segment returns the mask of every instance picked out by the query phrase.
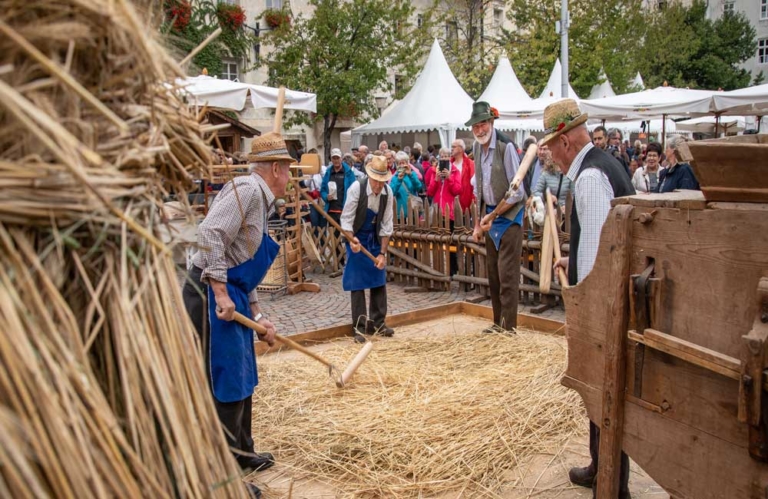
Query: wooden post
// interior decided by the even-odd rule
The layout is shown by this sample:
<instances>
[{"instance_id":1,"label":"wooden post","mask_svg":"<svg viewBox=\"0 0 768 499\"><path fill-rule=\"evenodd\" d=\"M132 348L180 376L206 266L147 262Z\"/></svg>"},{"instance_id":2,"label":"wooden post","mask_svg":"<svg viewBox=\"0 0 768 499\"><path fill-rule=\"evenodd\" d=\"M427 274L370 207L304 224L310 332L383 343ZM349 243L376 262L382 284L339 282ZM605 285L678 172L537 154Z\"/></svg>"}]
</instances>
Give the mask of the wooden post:
<instances>
[{"instance_id":1,"label":"wooden post","mask_svg":"<svg viewBox=\"0 0 768 499\"><path fill-rule=\"evenodd\" d=\"M623 432L626 365L626 342L629 314L628 292L630 267L632 215L633 209L632 205L621 205L612 209L603 229L604 234L607 230L614 232L614 243L610 251L610 278L605 284L607 304L601 304L610 315L608 331L606 332L604 378L602 398L602 413L600 421L596 422L600 428L600 443L597 494L598 499L618 498Z\"/></svg>"}]
</instances>

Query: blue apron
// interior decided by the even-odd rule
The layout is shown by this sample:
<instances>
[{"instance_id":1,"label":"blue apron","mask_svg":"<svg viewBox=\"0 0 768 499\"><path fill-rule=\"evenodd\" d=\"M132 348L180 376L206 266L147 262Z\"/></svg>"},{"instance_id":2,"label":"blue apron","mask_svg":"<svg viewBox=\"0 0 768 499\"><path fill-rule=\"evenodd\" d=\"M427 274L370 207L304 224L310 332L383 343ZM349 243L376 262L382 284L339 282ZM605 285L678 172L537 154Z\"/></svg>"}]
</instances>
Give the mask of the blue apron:
<instances>
[{"instance_id":1,"label":"blue apron","mask_svg":"<svg viewBox=\"0 0 768 499\"><path fill-rule=\"evenodd\" d=\"M513 224L522 225L524 210L523 208L513 220L509 220L508 218L501 216L496 218L492 223L489 235L494 243L497 251L499 250L500 242L506 230ZM486 205L486 214L491 214L496 207L496 205Z\"/></svg>"},{"instance_id":2,"label":"blue apron","mask_svg":"<svg viewBox=\"0 0 768 499\"><path fill-rule=\"evenodd\" d=\"M344 291L356 291L380 287L386 285L386 270L376 268L373 262L363 252L355 253L351 251L349 243L346 244L347 263L344 269L342 282ZM376 227L376 214L369 208L366 214L365 222L359 231L355 234L362 246L375 256L380 255L381 247L375 233Z\"/></svg>"},{"instance_id":3,"label":"blue apron","mask_svg":"<svg viewBox=\"0 0 768 499\"><path fill-rule=\"evenodd\" d=\"M222 321L216 317L216 304L212 289L208 285L209 320L210 328L210 358L211 384L214 396L219 402L226 403L241 401L252 395L258 380L254 347L253 330L234 321ZM247 317L252 318L248 294L260 283L279 252L279 245L265 232L260 245L253 257L245 262L227 270L227 289L237 311Z\"/></svg>"}]
</instances>

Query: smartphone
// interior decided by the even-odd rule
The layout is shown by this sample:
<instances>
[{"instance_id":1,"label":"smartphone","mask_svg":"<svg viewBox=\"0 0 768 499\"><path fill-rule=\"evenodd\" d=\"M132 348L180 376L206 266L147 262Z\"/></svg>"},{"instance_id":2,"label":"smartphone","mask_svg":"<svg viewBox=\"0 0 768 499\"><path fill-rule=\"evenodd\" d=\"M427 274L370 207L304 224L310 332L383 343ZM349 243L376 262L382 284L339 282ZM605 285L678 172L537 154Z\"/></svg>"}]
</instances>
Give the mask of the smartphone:
<instances>
[{"instance_id":1,"label":"smartphone","mask_svg":"<svg viewBox=\"0 0 768 499\"><path fill-rule=\"evenodd\" d=\"M448 160L440 159L439 162L438 167L439 171L448 171L450 168L450 161Z\"/></svg>"}]
</instances>

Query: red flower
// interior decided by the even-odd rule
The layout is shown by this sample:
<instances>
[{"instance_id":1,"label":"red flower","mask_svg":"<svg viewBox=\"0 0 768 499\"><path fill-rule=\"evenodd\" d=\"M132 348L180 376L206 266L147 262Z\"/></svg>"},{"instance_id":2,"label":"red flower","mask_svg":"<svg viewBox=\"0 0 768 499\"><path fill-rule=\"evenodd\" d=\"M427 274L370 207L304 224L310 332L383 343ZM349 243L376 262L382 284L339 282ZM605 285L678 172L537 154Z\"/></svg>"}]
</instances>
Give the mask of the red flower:
<instances>
[{"instance_id":1,"label":"red flower","mask_svg":"<svg viewBox=\"0 0 768 499\"><path fill-rule=\"evenodd\" d=\"M557 127L556 131L559 131L566 127L566 123L562 122L561 122Z\"/></svg>"},{"instance_id":2,"label":"red flower","mask_svg":"<svg viewBox=\"0 0 768 499\"><path fill-rule=\"evenodd\" d=\"M222 27L227 28L233 31L237 31L242 27L246 20L246 15L241 6L222 3L217 4L217 16Z\"/></svg>"},{"instance_id":3,"label":"red flower","mask_svg":"<svg viewBox=\"0 0 768 499\"><path fill-rule=\"evenodd\" d=\"M490 109L491 113L494 117L494 118L498 119L499 117L499 112L496 108L492 107Z\"/></svg>"},{"instance_id":4,"label":"red flower","mask_svg":"<svg viewBox=\"0 0 768 499\"><path fill-rule=\"evenodd\" d=\"M166 19L169 21L173 21L173 29L177 31L183 31L189 24L192 12L192 7L188 0L167 0L165 3L165 9Z\"/></svg>"}]
</instances>

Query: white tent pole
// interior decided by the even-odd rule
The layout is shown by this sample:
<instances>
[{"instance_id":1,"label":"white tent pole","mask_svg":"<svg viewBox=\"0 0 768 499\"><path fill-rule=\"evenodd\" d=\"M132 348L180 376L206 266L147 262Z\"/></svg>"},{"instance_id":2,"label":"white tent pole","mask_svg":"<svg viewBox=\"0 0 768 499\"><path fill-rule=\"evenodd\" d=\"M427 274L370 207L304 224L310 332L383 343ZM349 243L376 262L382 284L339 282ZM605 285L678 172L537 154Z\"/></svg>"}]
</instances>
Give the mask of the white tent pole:
<instances>
[{"instance_id":1,"label":"white tent pole","mask_svg":"<svg viewBox=\"0 0 768 499\"><path fill-rule=\"evenodd\" d=\"M561 97L565 98L569 97L568 93L569 81L569 58L568 35L568 0L561 0L561 19L560 23L561 37L561 65L562 69L561 88Z\"/></svg>"}]
</instances>

